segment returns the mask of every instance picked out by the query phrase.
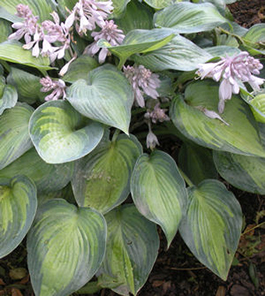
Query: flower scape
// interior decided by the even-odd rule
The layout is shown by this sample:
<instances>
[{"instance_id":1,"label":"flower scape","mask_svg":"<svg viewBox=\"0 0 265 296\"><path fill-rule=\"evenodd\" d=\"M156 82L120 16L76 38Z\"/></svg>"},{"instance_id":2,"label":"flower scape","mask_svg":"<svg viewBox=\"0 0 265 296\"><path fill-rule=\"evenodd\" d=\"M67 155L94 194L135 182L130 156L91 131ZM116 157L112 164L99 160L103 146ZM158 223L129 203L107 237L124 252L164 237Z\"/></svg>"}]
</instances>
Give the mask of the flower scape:
<instances>
[{"instance_id":1,"label":"flower scape","mask_svg":"<svg viewBox=\"0 0 265 296\"><path fill-rule=\"evenodd\" d=\"M34 295L43 296L90 294L105 288L121 295L136 295L145 284L157 258L162 232L169 248L178 234L198 261L223 280L227 279L240 239L243 221L243 213L237 198L229 189L230 185L245 191L265 195L265 178L263 172L265 164L264 126L265 122L264 59L265 49L260 37L265 32L263 23L248 29L242 28L226 15L226 1L125 1L106 1L84 0L74 1L32 0L26 5L16 0L3 0L0 6L0 124L0 261L21 245L27 254L27 266ZM9 293L8 286L1 282L0 293Z\"/></svg>"}]
</instances>

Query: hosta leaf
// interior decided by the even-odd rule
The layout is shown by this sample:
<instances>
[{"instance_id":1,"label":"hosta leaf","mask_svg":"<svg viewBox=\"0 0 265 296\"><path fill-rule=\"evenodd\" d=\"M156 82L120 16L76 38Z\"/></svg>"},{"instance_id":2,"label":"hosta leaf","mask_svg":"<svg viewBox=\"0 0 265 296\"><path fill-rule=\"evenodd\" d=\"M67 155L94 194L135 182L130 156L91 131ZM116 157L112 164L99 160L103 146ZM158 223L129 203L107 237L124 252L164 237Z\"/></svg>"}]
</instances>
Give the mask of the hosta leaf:
<instances>
[{"instance_id":1,"label":"hosta leaf","mask_svg":"<svg viewBox=\"0 0 265 296\"><path fill-rule=\"evenodd\" d=\"M206 180L197 187L192 187L188 189L189 197L189 203L187 212L182 221L180 227L180 233L185 242L198 260L205 265L212 271L224 280L226 279L237 248L240 236L242 223L242 214L240 205L232 193L228 191L222 183L216 180Z\"/></svg>"},{"instance_id":2,"label":"hosta leaf","mask_svg":"<svg viewBox=\"0 0 265 296\"><path fill-rule=\"evenodd\" d=\"M225 110L221 117L228 125L224 124L221 120L209 118L201 111L197 108L206 108L213 111L218 112L217 108L219 99L218 92L218 85L211 81L201 81L189 85L186 90L185 95L186 102L178 96L172 102L170 113L174 124L186 137L198 144L212 149L226 151L234 153L248 155L265 156L265 151L261 143L256 125L251 112L247 104L236 96L232 96L231 100L226 102Z\"/></svg>"},{"instance_id":3,"label":"hosta leaf","mask_svg":"<svg viewBox=\"0 0 265 296\"><path fill-rule=\"evenodd\" d=\"M184 143L181 147L178 156L178 164L181 169L189 178L196 186L201 182L206 179L217 179L218 175L214 165L212 151L205 148L197 145L193 143L192 144Z\"/></svg>"},{"instance_id":4,"label":"hosta leaf","mask_svg":"<svg viewBox=\"0 0 265 296\"><path fill-rule=\"evenodd\" d=\"M33 182L25 176L17 176L9 179L0 178L0 252L0 258L4 257L15 249L21 242L26 235L33 221L37 207L37 201L36 188Z\"/></svg>"},{"instance_id":5,"label":"hosta leaf","mask_svg":"<svg viewBox=\"0 0 265 296\"><path fill-rule=\"evenodd\" d=\"M142 29L151 30L153 27L153 13L151 9L147 6L137 1L131 1L127 6L125 13L122 18L116 19L115 22L118 25L119 29L123 30L124 34L126 34L131 31L137 29Z\"/></svg>"},{"instance_id":6,"label":"hosta leaf","mask_svg":"<svg viewBox=\"0 0 265 296\"><path fill-rule=\"evenodd\" d=\"M126 8L127 4L132 0L112 0L112 2L114 9L112 15L113 17L117 17L117 18L121 16Z\"/></svg>"},{"instance_id":7,"label":"hosta leaf","mask_svg":"<svg viewBox=\"0 0 265 296\"><path fill-rule=\"evenodd\" d=\"M265 89L264 91L260 93L255 96L254 97L251 101L248 101L249 105L250 105L254 116L257 122L265 123Z\"/></svg>"},{"instance_id":8,"label":"hosta leaf","mask_svg":"<svg viewBox=\"0 0 265 296\"><path fill-rule=\"evenodd\" d=\"M204 3L198 4L187 2L179 2L167 7L162 10L157 12L154 16L154 22L156 26L162 27L173 28L176 32L181 33L195 33L205 31L209 31L222 24L228 21L218 12L215 6L210 3Z\"/></svg>"},{"instance_id":9,"label":"hosta leaf","mask_svg":"<svg viewBox=\"0 0 265 296\"><path fill-rule=\"evenodd\" d=\"M159 9L164 8L168 6L174 2L174 0L144 0L145 4L146 3L152 7L156 9Z\"/></svg>"},{"instance_id":10,"label":"hosta leaf","mask_svg":"<svg viewBox=\"0 0 265 296\"><path fill-rule=\"evenodd\" d=\"M129 137L125 135L120 135L116 141L107 141L104 145L100 145L91 153L77 163L72 185L76 200L79 206L89 206L103 213L105 213L123 202L129 194L130 190L130 177L135 163L138 157L142 152L142 148L140 144L133 135Z\"/></svg>"},{"instance_id":11,"label":"hosta leaf","mask_svg":"<svg viewBox=\"0 0 265 296\"><path fill-rule=\"evenodd\" d=\"M214 151L214 159L215 165L220 175L231 184L235 187L239 188L244 191L261 194L265 194L265 159L258 157L246 156L224 152Z\"/></svg>"},{"instance_id":12,"label":"hosta leaf","mask_svg":"<svg viewBox=\"0 0 265 296\"><path fill-rule=\"evenodd\" d=\"M205 48L206 51L214 57L219 57L228 55L230 56L237 55L241 52L240 49L239 49L235 47L223 45L219 45L221 46L216 46Z\"/></svg>"},{"instance_id":13,"label":"hosta leaf","mask_svg":"<svg viewBox=\"0 0 265 296\"><path fill-rule=\"evenodd\" d=\"M17 5L20 4L28 5L29 7L32 11L33 15L38 16L39 16L39 21L41 22L43 21L51 18L50 14L56 7L55 1L51 0L41 1L43 0L1 0L1 4L0 5L7 11L12 14L16 14L17 11L16 8Z\"/></svg>"},{"instance_id":14,"label":"hosta leaf","mask_svg":"<svg viewBox=\"0 0 265 296\"><path fill-rule=\"evenodd\" d=\"M0 18L8 21L13 23L18 22L24 21L23 20L23 19L19 17L14 14L9 12L0 5ZM11 26L10 27L11 29ZM11 31L12 33L12 30Z\"/></svg>"},{"instance_id":15,"label":"hosta leaf","mask_svg":"<svg viewBox=\"0 0 265 296\"><path fill-rule=\"evenodd\" d=\"M88 80L79 80L72 84L72 86L68 88L67 99L77 111L89 118L120 129L126 133L128 132L131 116L131 108L134 100L131 86L125 76L112 65L105 65L95 69L89 73Z\"/></svg>"},{"instance_id":16,"label":"hosta leaf","mask_svg":"<svg viewBox=\"0 0 265 296\"><path fill-rule=\"evenodd\" d=\"M159 49L149 53L142 55L135 55L131 58L139 64L141 64L153 71L174 70L186 71L190 71L194 70L198 68L198 64L203 63L214 57L206 51L202 49L186 38L179 35L177 35L166 45Z\"/></svg>"},{"instance_id":17,"label":"hosta leaf","mask_svg":"<svg viewBox=\"0 0 265 296\"><path fill-rule=\"evenodd\" d=\"M0 25L1 29L0 34L0 43L1 43L7 40L8 37L12 32L11 26L9 22L5 20L0 18Z\"/></svg>"},{"instance_id":18,"label":"hosta leaf","mask_svg":"<svg viewBox=\"0 0 265 296\"><path fill-rule=\"evenodd\" d=\"M184 181L179 172L175 162L169 155L161 151L155 151L150 155L144 154L140 156L134 168L131 180L131 191L133 200L139 212L151 221L161 226L166 236L168 244L168 248L176 233L186 205L187 195Z\"/></svg>"},{"instance_id":19,"label":"hosta leaf","mask_svg":"<svg viewBox=\"0 0 265 296\"><path fill-rule=\"evenodd\" d=\"M85 81L88 77L89 72L98 67L98 65L97 61L93 58L87 55L82 55L75 60L71 63L68 70L66 74L64 75L63 80L67 82L72 83L78 80L79 79L85 79Z\"/></svg>"},{"instance_id":20,"label":"hosta leaf","mask_svg":"<svg viewBox=\"0 0 265 296\"><path fill-rule=\"evenodd\" d=\"M101 263L105 252L106 236L106 223L102 215L92 209L86 208L77 208L64 200L56 199L44 203L39 209L32 227L27 237L28 264L32 285L36 296L64 296L69 295L83 286L95 274Z\"/></svg>"},{"instance_id":21,"label":"hosta leaf","mask_svg":"<svg viewBox=\"0 0 265 296\"><path fill-rule=\"evenodd\" d=\"M35 110L30 120L29 126L30 134L33 143L40 156L48 163L60 163L69 162L81 158L93 150L100 141L103 135L103 127L98 123L85 119L66 101L50 101L43 104Z\"/></svg>"},{"instance_id":22,"label":"hosta leaf","mask_svg":"<svg viewBox=\"0 0 265 296\"><path fill-rule=\"evenodd\" d=\"M11 67L11 70L7 79L8 83L16 87L19 97L19 101L24 101L30 104L33 104L36 100L44 98L45 94L42 92L40 90L42 86L40 83L40 77L39 77L17 68Z\"/></svg>"},{"instance_id":23,"label":"hosta leaf","mask_svg":"<svg viewBox=\"0 0 265 296\"><path fill-rule=\"evenodd\" d=\"M53 69L49 66L50 62L48 57L39 57L37 58L32 56L32 54L30 50L23 49L21 43L17 41L11 40L12 41L7 41L0 44L0 60L4 60L9 62L16 63L28 66L37 68L41 70L46 70Z\"/></svg>"},{"instance_id":24,"label":"hosta leaf","mask_svg":"<svg viewBox=\"0 0 265 296\"><path fill-rule=\"evenodd\" d=\"M0 117L0 148L1 146L0 155L0 170L6 166L15 160L32 147L32 143L28 131L28 125L30 117L34 109L26 104L24 103L22 104L18 104L11 109L7 109Z\"/></svg>"},{"instance_id":25,"label":"hosta leaf","mask_svg":"<svg viewBox=\"0 0 265 296\"><path fill-rule=\"evenodd\" d=\"M1 116L5 109L6 109L14 107L16 104L18 99L18 95L16 90L13 86L9 85L6 85L3 90L2 98L1 96L0 99L0 114Z\"/></svg>"},{"instance_id":26,"label":"hosta leaf","mask_svg":"<svg viewBox=\"0 0 265 296\"><path fill-rule=\"evenodd\" d=\"M42 160L34 148L33 148L28 151L22 155L22 156L0 171L0 178L3 177L10 178L13 176L20 174L25 175L35 182L39 194L40 193L45 193L59 190L66 186L72 178L74 169L74 164L73 162L55 165L48 164Z\"/></svg>"},{"instance_id":27,"label":"hosta leaf","mask_svg":"<svg viewBox=\"0 0 265 296\"><path fill-rule=\"evenodd\" d=\"M256 24L249 29L243 37L245 41L249 41L251 43L265 42L265 24L261 24Z\"/></svg>"},{"instance_id":28,"label":"hosta leaf","mask_svg":"<svg viewBox=\"0 0 265 296\"><path fill-rule=\"evenodd\" d=\"M141 215L133 205L125 205L109 212L105 217L107 221L108 229L108 233L106 255L98 273L99 278L98 279L100 286L109 288L121 295L129 295L129 293L136 295L137 293L144 284L153 266L157 256L159 245L159 238L156 230L156 226Z\"/></svg>"},{"instance_id":29,"label":"hosta leaf","mask_svg":"<svg viewBox=\"0 0 265 296\"><path fill-rule=\"evenodd\" d=\"M120 58L122 64L132 55L138 53L144 53L156 50L167 44L175 35L173 30L169 29L161 29L145 30L137 29L129 32L124 39L122 44L117 46L112 46L105 40L99 40L98 45L102 47L107 47L109 51Z\"/></svg>"}]
</instances>

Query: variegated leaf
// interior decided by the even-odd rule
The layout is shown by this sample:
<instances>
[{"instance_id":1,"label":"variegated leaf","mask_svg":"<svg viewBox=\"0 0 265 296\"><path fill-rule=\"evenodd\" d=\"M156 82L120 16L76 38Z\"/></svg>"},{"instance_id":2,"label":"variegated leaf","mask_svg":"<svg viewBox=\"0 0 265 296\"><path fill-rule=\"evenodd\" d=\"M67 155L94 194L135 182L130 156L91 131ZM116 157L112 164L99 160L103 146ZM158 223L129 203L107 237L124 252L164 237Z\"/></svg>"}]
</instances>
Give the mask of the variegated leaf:
<instances>
[{"instance_id":1,"label":"variegated leaf","mask_svg":"<svg viewBox=\"0 0 265 296\"><path fill-rule=\"evenodd\" d=\"M81 206L89 206L94 208L103 213L106 213L123 202L128 197L130 190L130 178L135 163L138 157L142 152L142 147L136 138L132 135L129 137L125 135L121 135L114 141L107 141L103 144L98 146L94 151L77 163L72 183L74 193L77 203Z\"/></svg>"},{"instance_id":2,"label":"variegated leaf","mask_svg":"<svg viewBox=\"0 0 265 296\"><path fill-rule=\"evenodd\" d=\"M56 164L73 161L86 155L94 149L100 141L103 135L104 130L101 124L87 119L82 116L66 101L50 101L43 104L35 110L31 117L29 125L30 135L33 143L40 156L48 163Z\"/></svg>"},{"instance_id":3,"label":"variegated leaf","mask_svg":"<svg viewBox=\"0 0 265 296\"><path fill-rule=\"evenodd\" d=\"M241 232L242 222L242 215L241 208L233 193L228 191L222 183L216 180L205 180L196 187L194 186L188 189L189 197L188 209L181 222L180 229L180 234L191 251L198 260L205 265L212 271L224 280L226 280L227 276L237 248Z\"/></svg>"},{"instance_id":4,"label":"variegated leaf","mask_svg":"<svg viewBox=\"0 0 265 296\"><path fill-rule=\"evenodd\" d=\"M144 284L153 266L157 256L159 245L159 239L155 225L142 216L133 205L124 205L109 212L105 217L107 221L108 231L107 245L106 254L102 264L97 274L98 278L98 284L102 287L106 287L111 289L121 295L125 295L129 296L130 292L135 296L137 293Z\"/></svg>"},{"instance_id":5,"label":"variegated leaf","mask_svg":"<svg viewBox=\"0 0 265 296\"><path fill-rule=\"evenodd\" d=\"M104 257L106 242L106 223L104 217L93 209L85 208L78 208L61 199L55 199L44 203L39 209L32 227L27 238L28 264L32 285L36 296L64 296L69 295L82 287L87 282L91 279L98 269Z\"/></svg>"},{"instance_id":6,"label":"variegated leaf","mask_svg":"<svg viewBox=\"0 0 265 296\"><path fill-rule=\"evenodd\" d=\"M19 175L10 179L0 178L0 258L4 257L15 249L21 242L26 235L33 221L37 207L37 191L33 182L25 176Z\"/></svg>"},{"instance_id":7,"label":"variegated leaf","mask_svg":"<svg viewBox=\"0 0 265 296\"><path fill-rule=\"evenodd\" d=\"M141 214L151 221L161 226L166 236L168 244L168 248L176 233L183 213L185 211L187 199L187 194L184 180L180 174L175 162L167 153L160 151L155 151L150 155L144 154L139 157L135 166L134 169L131 180L131 191L133 200L137 208Z\"/></svg>"}]
</instances>

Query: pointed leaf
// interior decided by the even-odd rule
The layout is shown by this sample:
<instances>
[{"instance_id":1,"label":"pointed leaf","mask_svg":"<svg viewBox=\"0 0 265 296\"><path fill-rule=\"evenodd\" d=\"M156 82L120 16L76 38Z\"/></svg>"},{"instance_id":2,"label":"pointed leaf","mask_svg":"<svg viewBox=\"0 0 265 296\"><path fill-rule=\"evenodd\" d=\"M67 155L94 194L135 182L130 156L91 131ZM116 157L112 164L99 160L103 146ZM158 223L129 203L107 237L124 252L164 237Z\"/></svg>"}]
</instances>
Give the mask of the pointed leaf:
<instances>
[{"instance_id":1,"label":"pointed leaf","mask_svg":"<svg viewBox=\"0 0 265 296\"><path fill-rule=\"evenodd\" d=\"M144 55L134 55L132 58L136 63L141 64L153 71L174 70L186 71L190 71L194 70L198 68L198 64L203 63L214 57L206 51L207 50L202 49L186 38L179 35L177 35L166 45L159 49L151 52Z\"/></svg>"},{"instance_id":2,"label":"pointed leaf","mask_svg":"<svg viewBox=\"0 0 265 296\"><path fill-rule=\"evenodd\" d=\"M47 202L41 206L37 213L36 218L30 231L27 238L28 264L32 285L36 296L62 296L69 295L83 286L95 274L101 263L105 252L106 236L106 223L104 217L93 209L85 208L77 208L64 200L56 199Z\"/></svg>"},{"instance_id":3,"label":"pointed leaf","mask_svg":"<svg viewBox=\"0 0 265 296\"><path fill-rule=\"evenodd\" d=\"M35 185L31 180L24 176L17 176L11 179L6 179L0 178L0 252L0 258L1 258L12 252L21 242L26 235L33 221L37 207L37 194Z\"/></svg>"},{"instance_id":4,"label":"pointed leaf","mask_svg":"<svg viewBox=\"0 0 265 296\"><path fill-rule=\"evenodd\" d=\"M145 0L143 1L152 7L156 9L159 9L164 8L170 5L170 3L171 5L173 1L171 0Z\"/></svg>"},{"instance_id":5,"label":"pointed leaf","mask_svg":"<svg viewBox=\"0 0 265 296\"><path fill-rule=\"evenodd\" d=\"M214 161L217 169L220 175L231 184L235 187L248 192L265 195L265 159L258 157L246 156L224 152L220 152L214 151Z\"/></svg>"},{"instance_id":6,"label":"pointed leaf","mask_svg":"<svg viewBox=\"0 0 265 296\"><path fill-rule=\"evenodd\" d=\"M201 182L206 179L217 179L218 175L214 165L212 151L205 148L197 145L193 143L192 144L184 143L181 147L178 156L178 164L181 169L196 186Z\"/></svg>"},{"instance_id":7,"label":"pointed leaf","mask_svg":"<svg viewBox=\"0 0 265 296\"><path fill-rule=\"evenodd\" d=\"M86 155L94 149L100 141L103 135L103 127L98 123L85 119L66 101L57 100L59 101L50 101L43 104L35 110L30 120L29 127L30 135L33 143L37 151L45 162L56 164L73 161Z\"/></svg>"},{"instance_id":8,"label":"pointed leaf","mask_svg":"<svg viewBox=\"0 0 265 296\"><path fill-rule=\"evenodd\" d=\"M112 17L118 18L122 16L123 13L126 8L127 4L132 0L112 0L112 2L114 9L112 15Z\"/></svg>"},{"instance_id":9,"label":"pointed leaf","mask_svg":"<svg viewBox=\"0 0 265 296\"><path fill-rule=\"evenodd\" d=\"M67 99L77 111L89 118L120 129L127 134L131 117L131 108L134 100L131 86L125 76L112 65L105 65L95 69L89 73L89 77L87 81L82 79L75 82L68 88Z\"/></svg>"},{"instance_id":10,"label":"pointed leaf","mask_svg":"<svg viewBox=\"0 0 265 296\"><path fill-rule=\"evenodd\" d=\"M18 99L18 95L16 89L11 85L6 85L4 88L2 97L0 97L0 114L1 116L4 111L5 110L14 107L16 104Z\"/></svg>"},{"instance_id":11,"label":"pointed leaf","mask_svg":"<svg viewBox=\"0 0 265 296\"><path fill-rule=\"evenodd\" d=\"M255 95L254 98L250 100L252 101L247 101L251 107L253 114L257 122L265 123L265 90L264 90Z\"/></svg>"},{"instance_id":12,"label":"pointed leaf","mask_svg":"<svg viewBox=\"0 0 265 296\"><path fill-rule=\"evenodd\" d=\"M9 62L16 63L28 66L37 68L41 70L48 70L53 68L49 66L50 62L48 57L33 57L31 51L22 48L22 44L20 42L13 40L9 40L11 41L7 41L0 44L0 60L4 60Z\"/></svg>"},{"instance_id":13,"label":"pointed leaf","mask_svg":"<svg viewBox=\"0 0 265 296\"><path fill-rule=\"evenodd\" d=\"M217 119L213 119L206 116L197 108L206 108L213 111L218 112L217 108L219 100L218 91L218 85L211 81L199 81L188 86L185 93L186 102L178 96L173 100L170 113L174 124L186 137L198 144L212 149L226 151L234 153L248 155L265 156L265 151L261 143L256 125L251 112L247 104L236 96L232 96L232 99L226 102L226 106L224 112L221 117L228 125Z\"/></svg>"},{"instance_id":14,"label":"pointed leaf","mask_svg":"<svg viewBox=\"0 0 265 296\"><path fill-rule=\"evenodd\" d=\"M0 148L1 146L0 155L0 169L4 168L12 162L23 154L32 147L32 143L28 131L28 125L30 117L34 109L25 103L21 104L20 103L11 109L7 109L0 117Z\"/></svg>"},{"instance_id":15,"label":"pointed leaf","mask_svg":"<svg viewBox=\"0 0 265 296\"><path fill-rule=\"evenodd\" d=\"M46 94L40 91L40 90L42 86L40 83L40 77L39 77L17 68L11 67L11 70L9 74L7 79L8 83L16 87L19 96L19 100L27 102L29 104L33 104L36 100L40 99L44 99L44 98Z\"/></svg>"},{"instance_id":16,"label":"pointed leaf","mask_svg":"<svg viewBox=\"0 0 265 296\"><path fill-rule=\"evenodd\" d=\"M113 142L108 141L104 145L100 145L91 153L77 163L72 185L76 200L79 206L90 206L103 213L106 213L123 202L128 197L130 190L130 177L135 163L138 157L142 152L142 148L140 144L132 134L129 139L129 137L125 135L120 135L117 140Z\"/></svg>"},{"instance_id":17,"label":"pointed leaf","mask_svg":"<svg viewBox=\"0 0 265 296\"><path fill-rule=\"evenodd\" d=\"M181 33L195 33L205 31L209 31L222 24L228 21L220 14L215 6L210 3L201 3L179 2L167 7L162 10L157 12L154 16L154 22L156 26L162 27L173 28L176 32Z\"/></svg>"},{"instance_id":18,"label":"pointed leaf","mask_svg":"<svg viewBox=\"0 0 265 296\"><path fill-rule=\"evenodd\" d=\"M154 151L150 156L146 154L141 155L138 159L133 172L131 180L131 191L133 200L137 208L141 214L151 221L161 226L166 236L168 244L168 248L176 233L182 216L182 212L185 211L186 202L187 198L187 194L184 181L179 172L175 162L169 155L161 151Z\"/></svg>"},{"instance_id":19,"label":"pointed leaf","mask_svg":"<svg viewBox=\"0 0 265 296\"><path fill-rule=\"evenodd\" d=\"M189 203L187 212L182 221L180 227L180 234L191 251L199 261L208 267L212 271L224 280L226 280L227 276L237 248L240 236L242 223L242 214L240 205L232 193L228 191L222 183L216 180L206 180L197 187L192 187L188 189L189 197Z\"/></svg>"},{"instance_id":20,"label":"pointed leaf","mask_svg":"<svg viewBox=\"0 0 265 296\"><path fill-rule=\"evenodd\" d=\"M1 29L0 34L0 43L1 43L7 40L8 37L12 32L11 26L9 22L5 20L0 18L0 25ZM1 10L1 6L0 8Z\"/></svg>"},{"instance_id":21,"label":"pointed leaf","mask_svg":"<svg viewBox=\"0 0 265 296\"><path fill-rule=\"evenodd\" d=\"M3 177L10 178L18 174L22 174L33 180L36 186L39 193L50 192L60 190L68 184L72 178L74 170L74 164L73 162L55 165L48 164L42 160L34 148L33 148L28 151L22 155L22 156L0 171L0 178Z\"/></svg>"},{"instance_id":22,"label":"pointed leaf","mask_svg":"<svg viewBox=\"0 0 265 296\"><path fill-rule=\"evenodd\" d=\"M153 11L147 6L137 1L131 1L127 6L126 10L122 18L116 19L115 22L118 25L119 29L122 29L125 35L129 32L136 29L142 29L151 30L153 27Z\"/></svg>"},{"instance_id":23,"label":"pointed leaf","mask_svg":"<svg viewBox=\"0 0 265 296\"><path fill-rule=\"evenodd\" d=\"M98 274L99 285L103 287L109 288L121 295L129 295L129 293L136 294L144 284L153 266L157 256L159 245L159 238L157 233L155 224L151 223L142 216L133 205L124 205L108 213L105 217L107 221L108 229L108 233L106 254L103 262Z\"/></svg>"},{"instance_id":24,"label":"pointed leaf","mask_svg":"<svg viewBox=\"0 0 265 296\"><path fill-rule=\"evenodd\" d=\"M128 33L124 39L122 44L117 46L112 46L105 40L100 40L98 43L99 46L108 48L108 50L125 62L131 55L138 53L144 53L156 50L167 44L175 36L174 32L170 29L160 29L144 30L136 29L138 30L133 30Z\"/></svg>"},{"instance_id":25,"label":"pointed leaf","mask_svg":"<svg viewBox=\"0 0 265 296\"><path fill-rule=\"evenodd\" d=\"M51 18L50 13L54 10L55 10L56 6L55 2L52 0L48 0L44 1L40 0L1 0L1 6L7 11L12 14L16 14L17 11L16 8L17 5L20 4L28 5L29 7L32 11L34 16L39 16L39 21L41 22L43 21Z\"/></svg>"},{"instance_id":26,"label":"pointed leaf","mask_svg":"<svg viewBox=\"0 0 265 296\"><path fill-rule=\"evenodd\" d=\"M67 82L72 83L80 79L88 79L88 73L97 67L98 67L98 65L97 61L93 58L87 55L82 55L75 60L71 63L67 72L63 77L63 80Z\"/></svg>"}]
</instances>

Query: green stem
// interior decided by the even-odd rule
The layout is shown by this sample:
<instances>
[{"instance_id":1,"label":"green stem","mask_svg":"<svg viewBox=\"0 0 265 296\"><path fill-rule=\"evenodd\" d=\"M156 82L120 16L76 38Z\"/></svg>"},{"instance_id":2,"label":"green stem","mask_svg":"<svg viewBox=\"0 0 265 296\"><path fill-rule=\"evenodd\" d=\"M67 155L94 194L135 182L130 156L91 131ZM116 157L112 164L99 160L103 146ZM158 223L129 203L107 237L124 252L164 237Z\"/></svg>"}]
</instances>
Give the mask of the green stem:
<instances>
[{"instance_id":1,"label":"green stem","mask_svg":"<svg viewBox=\"0 0 265 296\"><path fill-rule=\"evenodd\" d=\"M117 67L119 69L117 70L122 70L122 68L125 63L127 59L128 58L122 58L120 57L119 63Z\"/></svg>"},{"instance_id":2,"label":"green stem","mask_svg":"<svg viewBox=\"0 0 265 296\"><path fill-rule=\"evenodd\" d=\"M178 168L180 172L180 173L184 179L185 181L188 185L190 187L194 186L194 184L192 182L184 172L178 167Z\"/></svg>"},{"instance_id":3,"label":"green stem","mask_svg":"<svg viewBox=\"0 0 265 296\"><path fill-rule=\"evenodd\" d=\"M255 229L260 227L261 226L265 224L265 222L263 222L259 224L252 228L247 230L242 233L242 236L251 231Z\"/></svg>"},{"instance_id":4,"label":"green stem","mask_svg":"<svg viewBox=\"0 0 265 296\"><path fill-rule=\"evenodd\" d=\"M118 129L116 129L112 137L112 142L115 142L117 138L120 133L120 130Z\"/></svg>"}]
</instances>

